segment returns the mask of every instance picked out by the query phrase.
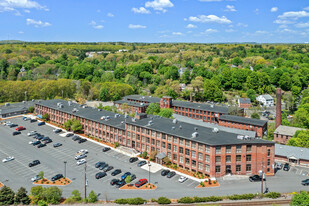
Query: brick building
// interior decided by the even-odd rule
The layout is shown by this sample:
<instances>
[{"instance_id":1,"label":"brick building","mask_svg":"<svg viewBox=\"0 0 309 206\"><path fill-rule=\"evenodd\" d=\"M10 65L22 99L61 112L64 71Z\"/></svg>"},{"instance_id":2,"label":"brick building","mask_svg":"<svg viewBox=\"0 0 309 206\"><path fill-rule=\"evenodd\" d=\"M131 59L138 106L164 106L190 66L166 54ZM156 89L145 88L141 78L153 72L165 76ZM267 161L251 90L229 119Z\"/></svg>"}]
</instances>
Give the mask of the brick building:
<instances>
[{"instance_id":1,"label":"brick building","mask_svg":"<svg viewBox=\"0 0 309 206\"><path fill-rule=\"evenodd\" d=\"M298 130L302 130L302 128L298 128L294 127L279 125L274 132L274 140L276 143L285 144L287 143L289 139L291 139Z\"/></svg>"},{"instance_id":2,"label":"brick building","mask_svg":"<svg viewBox=\"0 0 309 206\"><path fill-rule=\"evenodd\" d=\"M12 104L8 103L2 106L0 106L0 118L5 118L18 115L29 113L28 112L29 107L33 107L36 101L34 100L31 101L25 101L17 103Z\"/></svg>"},{"instance_id":3,"label":"brick building","mask_svg":"<svg viewBox=\"0 0 309 206\"><path fill-rule=\"evenodd\" d=\"M140 152L147 151L147 152L156 151L160 154L165 154L172 162L180 167L196 172L202 173L211 177L220 177L226 175L227 173L244 175L247 174L257 174L262 170L267 174L274 175L274 144L275 143L257 138L253 138L225 131L221 131L216 128L210 128L202 126L154 116L148 117L144 114L137 117L139 118L133 118L106 111L99 111L93 108L84 108L77 104L60 100L47 100L35 104L35 111L37 115L43 115L48 112L51 121L58 124L62 124L66 121L73 118L81 121L84 133L111 143L117 142L124 146L134 148Z\"/></svg>"},{"instance_id":4,"label":"brick building","mask_svg":"<svg viewBox=\"0 0 309 206\"><path fill-rule=\"evenodd\" d=\"M130 113L145 113L147 108L150 105L147 103L143 103L126 101L122 100L118 100L113 103L114 105L117 109L119 111Z\"/></svg>"},{"instance_id":5,"label":"brick building","mask_svg":"<svg viewBox=\"0 0 309 206\"><path fill-rule=\"evenodd\" d=\"M286 145L276 144L275 145L275 160L281 162L287 162L292 164L292 165L309 167L309 148L295 147Z\"/></svg>"},{"instance_id":6,"label":"brick building","mask_svg":"<svg viewBox=\"0 0 309 206\"><path fill-rule=\"evenodd\" d=\"M233 128L241 129L251 131L256 131L257 136L260 137L267 133L267 121L263 120L248 118L238 116L230 115L221 115L219 119L219 125L222 126Z\"/></svg>"},{"instance_id":7,"label":"brick building","mask_svg":"<svg viewBox=\"0 0 309 206\"><path fill-rule=\"evenodd\" d=\"M241 109L242 108L246 109L252 107L252 104L250 98L239 98L238 101L238 105Z\"/></svg>"}]
</instances>

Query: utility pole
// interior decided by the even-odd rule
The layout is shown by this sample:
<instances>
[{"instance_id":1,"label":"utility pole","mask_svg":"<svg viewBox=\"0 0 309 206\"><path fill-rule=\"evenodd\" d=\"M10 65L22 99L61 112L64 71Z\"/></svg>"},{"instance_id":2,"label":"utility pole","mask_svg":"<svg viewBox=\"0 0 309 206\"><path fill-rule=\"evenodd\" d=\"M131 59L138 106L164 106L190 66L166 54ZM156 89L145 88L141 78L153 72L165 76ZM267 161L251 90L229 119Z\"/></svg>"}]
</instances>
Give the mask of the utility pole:
<instances>
[{"instance_id":1,"label":"utility pole","mask_svg":"<svg viewBox=\"0 0 309 206\"><path fill-rule=\"evenodd\" d=\"M86 171L87 165L86 164L88 163L85 163L84 170L84 197L86 200L87 196L87 191L86 186L87 188L87 182Z\"/></svg>"},{"instance_id":2,"label":"utility pole","mask_svg":"<svg viewBox=\"0 0 309 206\"><path fill-rule=\"evenodd\" d=\"M148 162L149 170L149 187L150 185L150 168L151 164L149 160Z\"/></svg>"},{"instance_id":3,"label":"utility pole","mask_svg":"<svg viewBox=\"0 0 309 206\"><path fill-rule=\"evenodd\" d=\"M263 182L264 174L263 170L264 164L263 166L264 162L264 160L262 157L262 172L261 185L261 194L263 194Z\"/></svg>"},{"instance_id":4,"label":"utility pole","mask_svg":"<svg viewBox=\"0 0 309 206\"><path fill-rule=\"evenodd\" d=\"M64 161L64 177L66 177L66 165L67 161Z\"/></svg>"}]
</instances>

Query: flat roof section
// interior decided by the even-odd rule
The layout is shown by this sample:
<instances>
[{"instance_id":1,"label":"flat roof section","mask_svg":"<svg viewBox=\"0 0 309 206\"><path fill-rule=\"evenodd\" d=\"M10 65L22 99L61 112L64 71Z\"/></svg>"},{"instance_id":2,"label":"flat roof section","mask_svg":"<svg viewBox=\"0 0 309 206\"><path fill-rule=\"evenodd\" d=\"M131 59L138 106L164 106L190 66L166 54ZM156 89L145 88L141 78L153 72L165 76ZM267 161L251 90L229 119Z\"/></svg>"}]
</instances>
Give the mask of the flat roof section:
<instances>
[{"instance_id":1,"label":"flat roof section","mask_svg":"<svg viewBox=\"0 0 309 206\"><path fill-rule=\"evenodd\" d=\"M238 116L230 115L223 115L219 117L219 120L221 120L233 122L248 124L258 126L264 126L267 122L268 121L256 119L251 118L247 118Z\"/></svg>"}]
</instances>

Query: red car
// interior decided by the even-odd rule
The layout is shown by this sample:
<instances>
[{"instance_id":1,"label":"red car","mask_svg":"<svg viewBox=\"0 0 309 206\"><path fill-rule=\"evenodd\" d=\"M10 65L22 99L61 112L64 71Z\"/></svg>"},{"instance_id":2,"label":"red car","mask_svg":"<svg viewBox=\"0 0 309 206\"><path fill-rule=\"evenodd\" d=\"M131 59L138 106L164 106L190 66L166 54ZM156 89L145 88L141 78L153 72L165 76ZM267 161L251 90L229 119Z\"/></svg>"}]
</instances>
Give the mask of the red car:
<instances>
[{"instance_id":1,"label":"red car","mask_svg":"<svg viewBox=\"0 0 309 206\"><path fill-rule=\"evenodd\" d=\"M140 179L139 181L135 183L136 188L137 187L140 187L147 183L148 182L147 179Z\"/></svg>"},{"instance_id":2,"label":"red car","mask_svg":"<svg viewBox=\"0 0 309 206\"><path fill-rule=\"evenodd\" d=\"M16 128L17 132L18 131L26 130L26 128L22 126L18 126L20 127Z\"/></svg>"}]
</instances>

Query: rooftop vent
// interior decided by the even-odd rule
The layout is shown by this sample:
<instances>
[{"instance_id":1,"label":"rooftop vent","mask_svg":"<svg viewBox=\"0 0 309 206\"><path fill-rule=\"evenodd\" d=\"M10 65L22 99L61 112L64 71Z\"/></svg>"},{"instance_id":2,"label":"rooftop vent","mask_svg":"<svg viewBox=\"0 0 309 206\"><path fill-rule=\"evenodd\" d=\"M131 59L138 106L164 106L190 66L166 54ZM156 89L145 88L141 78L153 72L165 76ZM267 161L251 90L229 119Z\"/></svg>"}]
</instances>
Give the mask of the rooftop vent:
<instances>
[{"instance_id":1,"label":"rooftop vent","mask_svg":"<svg viewBox=\"0 0 309 206\"><path fill-rule=\"evenodd\" d=\"M10 106L10 103L5 103L5 106Z\"/></svg>"},{"instance_id":2,"label":"rooftop vent","mask_svg":"<svg viewBox=\"0 0 309 206\"><path fill-rule=\"evenodd\" d=\"M87 108L88 106L87 105L83 105L82 108Z\"/></svg>"},{"instance_id":3,"label":"rooftop vent","mask_svg":"<svg viewBox=\"0 0 309 206\"><path fill-rule=\"evenodd\" d=\"M216 128L213 128L212 132L217 133L219 132L219 129L215 127Z\"/></svg>"},{"instance_id":4,"label":"rooftop vent","mask_svg":"<svg viewBox=\"0 0 309 206\"><path fill-rule=\"evenodd\" d=\"M72 112L75 113L73 112L78 112L78 109L77 108L73 108Z\"/></svg>"},{"instance_id":5,"label":"rooftop vent","mask_svg":"<svg viewBox=\"0 0 309 206\"><path fill-rule=\"evenodd\" d=\"M196 131L199 129L196 127L193 129Z\"/></svg>"},{"instance_id":6,"label":"rooftop vent","mask_svg":"<svg viewBox=\"0 0 309 206\"><path fill-rule=\"evenodd\" d=\"M33 102L36 100L32 99L32 103Z\"/></svg>"},{"instance_id":7,"label":"rooftop vent","mask_svg":"<svg viewBox=\"0 0 309 206\"><path fill-rule=\"evenodd\" d=\"M214 105L212 104L209 106L212 108L214 108Z\"/></svg>"},{"instance_id":8,"label":"rooftop vent","mask_svg":"<svg viewBox=\"0 0 309 206\"><path fill-rule=\"evenodd\" d=\"M104 116L103 116L99 119L104 120L107 118Z\"/></svg>"},{"instance_id":9,"label":"rooftop vent","mask_svg":"<svg viewBox=\"0 0 309 206\"><path fill-rule=\"evenodd\" d=\"M172 130L175 130L175 127L172 127Z\"/></svg>"},{"instance_id":10,"label":"rooftop vent","mask_svg":"<svg viewBox=\"0 0 309 206\"><path fill-rule=\"evenodd\" d=\"M149 121L148 122L148 126L152 125L153 123L153 121L151 120Z\"/></svg>"},{"instance_id":11,"label":"rooftop vent","mask_svg":"<svg viewBox=\"0 0 309 206\"><path fill-rule=\"evenodd\" d=\"M136 122L136 119L134 118L132 118L132 122Z\"/></svg>"},{"instance_id":12,"label":"rooftop vent","mask_svg":"<svg viewBox=\"0 0 309 206\"><path fill-rule=\"evenodd\" d=\"M180 124L179 129L182 129L182 126Z\"/></svg>"},{"instance_id":13,"label":"rooftop vent","mask_svg":"<svg viewBox=\"0 0 309 206\"><path fill-rule=\"evenodd\" d=\"M106 116L105 120L108 121L106 120L110 120L110 116Z\"/></svg>"},{"instance_id":14,"label":"rooftop vent","mask_svg":"<svg viewBox=\"0 0 309 206\"><path fill-rule=\"evenodd\" d=\"M121 124L124 124L124 121L121 121Z\"/></svg>"},{"instance_id":15,"label":"rooftop vent","mask_svg":"<svg viewBox=\"0 0 309 206\"><path fill-rule=\"evenodd\" d=\"M69 100L68 103L69 106L72 106L72 100Z\"/></svg>"},{"instance_id":16,"label":"rooftop vent","mask_svg":"<svg viewBox=\"0 0 309 206\"><path fill-rule=\"evenodd\" d=\"M140 103L141 106L145 105L143 104L145 103Z\"/></svg>"},{"instance_id":17,"label":"rooftop vent","mask_svg":"<svg viewBox=\"0 0 309 206\"><path fill-rule=\"evenodd\" d=\"M142 99L145 99L145 97L142 97Z\"/></svg>"},{"instance_id":18,"label":"rooftop vent","mask_svg":"<svg viewBox=\"0 0 309 206\"><path fill-rule=\"evenodd\" d=\"M194 138L198 137L198 132L194 132L193 134L192 132L192 138Z\"/></svg>"},{"instance_id":19,"label":"rooftop vent","mask_svg":"<svg viewBox=\"0 0 309 206\"><path fill-rule=\"evenodd\" d=\"M24 104L27 102L23 101L21 102Z\"/></svg>"},{"instance_id":20,"label":"rooftop vent","mask_svg":"<svg viewBox=\"0 0 309 206\"><path fill-rule=\"evenodd\" d=\"M98 109L98 111L102 111L102 109Z\"/></svg>"},{"instance_id":21,"label":"rooftop vent","mask_svg":"<svg viewBox=\"0 0 309 206\"><path fill-rule=\"evenodd\" d=\"M173 119L173 123L176 124L177 124L177 119Z\"/></svg>"},{"instance_id":22,"label":"rooftop vent","mask_svg":"<svg viewBox=\"0 0 309 206\"><path fill-rule=\"evenodd\" d=\"M124 117L127 118L130 116L127 114L126 113Z\"/></svg>"},{"instance_id":23,"label":"rooftop vent","mask_svg":"<svg viewBox=\"0 0 309 206\"><path fill-rule=\"evenodd\" d=\"M121 116L119 114L114 114L116 115L113 117L117 118Z\"/></svg>"}]
</instances>

